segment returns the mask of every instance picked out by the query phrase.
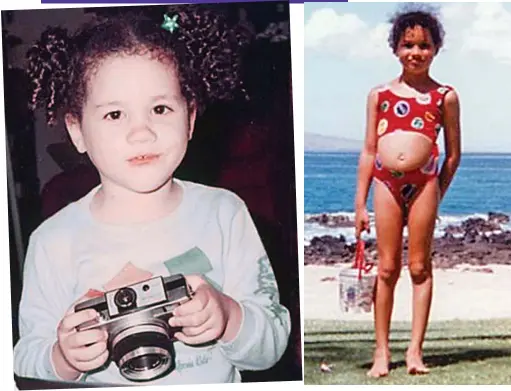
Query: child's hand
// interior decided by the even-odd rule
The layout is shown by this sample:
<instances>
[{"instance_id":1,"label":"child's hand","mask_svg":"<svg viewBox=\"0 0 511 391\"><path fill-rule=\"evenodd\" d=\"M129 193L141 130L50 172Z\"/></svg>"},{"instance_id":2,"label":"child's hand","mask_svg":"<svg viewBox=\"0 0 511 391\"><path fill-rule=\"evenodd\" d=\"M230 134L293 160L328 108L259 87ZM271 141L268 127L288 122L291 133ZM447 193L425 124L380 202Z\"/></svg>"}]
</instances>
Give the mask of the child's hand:
<instances>
[{"instance_id":1,"label":"child's hand","mask_svg":"<svg viewBox=\"0 0 511 391\"><path fill-rule=\"evenodd\" d=\"M358 240L359 239L362 232L365 231L368 233L370 232L370 225L368 212L366 207L357 208L355 212L355 236Z\"/></svg>"},{"instance_id":2,"label":"child's hand","mask_svg":"<svg viewBox=\"0 0 511 391\"><path fill-rule=\"evenodd\" d=\"M205 281L202 277L193 275L186 277L187 282L194 293L192 299L176 308L173 312L173 316L168 320L171 327L182 327L181 331L175 333L175 338L184 343L192 345L200 344L219 339L226 342L234 339L239 329L241 322L241 309L238 303L228 296L218 291Z\"/></svg>"},{"instance_id":3,"label":"child's hand","mask_svg":"<svg viewBox=\"0 0 511 391\"><path fill-rule=\"evenodd\" d=\"M93 370L103 365L108 359L109 353L107 349L107 343L108 335L106 331L97 329L82 331L77 331L76 327L85 322L95 319L98 316L96 310L87 310L76 312L73 311L74 305L64 317L59 324L57 331L58 340L53 349L52 355L55 368L60 377L66 380L75 380L81 373Z\"/></svg>"}]
</instances>

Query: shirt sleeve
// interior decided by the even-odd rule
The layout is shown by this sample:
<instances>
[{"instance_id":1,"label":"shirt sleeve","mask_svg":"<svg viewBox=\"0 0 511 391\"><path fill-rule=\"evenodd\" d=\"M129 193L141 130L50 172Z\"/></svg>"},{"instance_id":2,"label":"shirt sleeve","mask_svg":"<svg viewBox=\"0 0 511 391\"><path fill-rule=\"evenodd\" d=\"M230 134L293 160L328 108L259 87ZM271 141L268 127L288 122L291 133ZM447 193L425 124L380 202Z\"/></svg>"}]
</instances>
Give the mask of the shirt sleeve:
<instances>
[{"instance_id":1,"label":"shirt sleeve","mask_svg":"<svg viewBox=\"0 0 511 391\"><path fill-rule=\"evenodd\" d=\"M18 376L52 380L62 380L55 372L51 357L52 347L57 339L57 328L58 324L70 305L66 300L72 297L72 276L64 279L63 270L57 270L55 262L51 262L40 238L37 234L33 234L30 239L27 251L23 275L23 286L19 310L19 328L20 338L14 347L14 371Z\"/></svg>"},{"instance_id":2,"label":"shirt sleeve","mask_svg":"<svg viewBox=\"0 0 511 391\"><path fill-rule=\"evenodd\" d=\"M288 309L280 304L278 287L272 267L256 228L244 203L240 199L241 205L232 219L226 236L225 251L225 269L226 277L224 283L223 292L231 297L240 304L242 311L242 320L240 328L234 339L228 342L219 342L221 351L234 366L241 370L263 370L272 367L281 357L286 349L290 332L290 315Z\"/></svg>"}]
</instances>

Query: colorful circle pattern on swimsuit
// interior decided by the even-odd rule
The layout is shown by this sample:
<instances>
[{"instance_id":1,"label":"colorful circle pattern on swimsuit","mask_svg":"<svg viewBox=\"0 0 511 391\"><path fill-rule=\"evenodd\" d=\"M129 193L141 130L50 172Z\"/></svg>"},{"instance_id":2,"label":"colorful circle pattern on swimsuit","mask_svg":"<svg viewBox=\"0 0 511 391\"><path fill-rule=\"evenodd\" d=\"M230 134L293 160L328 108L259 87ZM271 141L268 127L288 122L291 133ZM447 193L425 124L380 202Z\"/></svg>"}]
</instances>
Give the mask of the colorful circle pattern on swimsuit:
<instances>
[{"instance_id":1,"label":"colorful circle pattern on swimsuit","mask_svg":"<svg viewBox=\"0 0 511 391\"><path fill-rule=\"evenodd\" d=\"M379 136L383 135L386 131L388 127L388 120L386 119L381 119L378 124L377 131L377 132Z\"/></svg>"},{"instance_id":2,"label":"colorful circle pattern on swimsuit","mask_svg":"<svg viewBox=\"0 0 511 391\"><path fill-rule=\"evenodd\" d=\"M424 127L424 121L423 119L419 117L415 117L412 121L411 124L412 128L419 130L423 129Z\"/></svg>"},{"instance_id":3,"label":"colorful circle pattern on swimsuit","mask_svg":"<svg viewBox=\"0 0 511 391\"><path fill-rule=\"evenodd\" d=\"M410 111L410 106L408 102L401 100L403 101L398 101L394 107L394 111L395 115L401 118L407 116Z\"/></svg>"},{"instance_id":4,"label":"colorful circle pattern on swimsuit","mask_svg":"<svg viewBox=\"0 0 511 391\"><path fill-rule=\"evenodd\" d=\"M381 171L383 167L383 165L379 155L376 155L375 162L375 166L377 170Z\"/></svg>"},{"instance_id":5,"label":"colorful circle pattern on swimsuit","mask_svg":"<svg viewBox=\"0 0 511 391\"><path fill-rule=\"evenodd\" d=\"M434 88L428 92L411 97L403 97L395 93L389 88L379 92L378 100L377 121L376 132L378 138L384 137L388 134L395 132L416 132L422 134L427 137L435 144L436 144L439 133L443 128L442 126L443 110L442 106L445 95L451 88L447 85Z\"/></svg>"},{"instance_id":6,"label":"colorful circle pattern on swimsuit","mask_svg":"<svg viewBox=\"0 0 511 391\"><path fill-rule=\"evenodd\" d=\"M428 161L420 170L423 174L427 175L431 175L435 173L437 169L437 167L438 157L432 154L428 160Z\"/></svg>"},{"instance_id":7,"label":"colorful circle pattern on swimsuit","mask_svg":"<svg viewBox=\"0 0 511 391\"><path fill-rule=\"evenodd\" d=\"M417 189L417 186L409 183L410 184L405 184L401 187L400 191L401 195L406 202L410 201L414 195Z\"/></svg>"},{"instance_id":8,"label":"colorful circle pattern on swimsuit","mask_svg":"<svg viewBox=\"0 0 511 391\"><path fill-rule=\"evenodd\" d=\"M432 99L430 94L428 93L426 94L422 94L416 97L417 104L418 103L423 105L427 105L430 104Z\"/></svg>"},{"instance_id":9,"label":"colorful circle pattern on swimsuit","mask_svg":"<svg viewBox=\"0 0 511 391\"><path fill-rule=\"evenodd\" d=\"M404 177L405 174L402 172L395 170L390 170L390 172L393 178L399 179L400 178Z\"/></svg>"},{"instance_id":10,"label":"colorful circle pattern on swimsuit","mask_svg":"<svg viewBox=\"0 0 511 391\"><path fill-rule=\"evenodd\" d=\"M433 122L435 119L436 118L435 115L428 111L426 111L424 115L425 120L429 122Z\"/></svg>"}]
</instances>

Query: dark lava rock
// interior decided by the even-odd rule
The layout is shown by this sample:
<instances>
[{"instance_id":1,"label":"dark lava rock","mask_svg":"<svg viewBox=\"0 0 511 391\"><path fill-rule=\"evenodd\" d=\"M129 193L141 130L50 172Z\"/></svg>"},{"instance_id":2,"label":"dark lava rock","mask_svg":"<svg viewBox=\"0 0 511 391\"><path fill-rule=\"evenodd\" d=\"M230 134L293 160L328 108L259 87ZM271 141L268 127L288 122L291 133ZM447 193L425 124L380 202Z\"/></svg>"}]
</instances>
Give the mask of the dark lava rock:
<instances>
[{"instance_id":1,"label":"dark lava rock","mask_svg":"<svg viewBox=\"0 0 511 391\"><path fill-rule=\"evenodd\" d=\"M341 215L333 215L324 213L324 214L312 216L305 220L305 222L310 223L316 223L322 226L331 228L335 228L354 227L354 222L349 219L349 217Z\"/></svg>"},{"instance_id":2,"label":"dark lava rock","mask_svg":"<svg viewBox=\"0 0 511 391\"><path fill-rule=\"evenodd\" d=\"M492 222L494 222L498 224L506 224L510 222L510 217L507 215L502 213L494 212L489 212L488 215L488 220Z\"/></svg>"},{"instance_id":3,"label":"dark lava rock","mask_svg":"<svg viewBox=\"0 0 511 391\"><path fill-rule=\"evenodd\" d=\"M505 222L507 215L489 215L488 220L477 218L470 218L464 221L461 226L446 230L443 237L434 239L432 247L432 261L435 268L452 268L460 264L466 264L483 266L490 264L506 264L511 265L511 231L502 231L499 221ZM345 239L342 235L338 237L328 236L316 237L312 239L310 245L305 246L305 264L315 264L332 265L340 263L353 263L355 256L355 244L346 243ZM365 256L367 261L377 263L377 244L375 239L365 241ZM407 264L407 239L403 243L403 264ZM496 231L500 233L492 233Z\"/></svg>"}]
</instances>

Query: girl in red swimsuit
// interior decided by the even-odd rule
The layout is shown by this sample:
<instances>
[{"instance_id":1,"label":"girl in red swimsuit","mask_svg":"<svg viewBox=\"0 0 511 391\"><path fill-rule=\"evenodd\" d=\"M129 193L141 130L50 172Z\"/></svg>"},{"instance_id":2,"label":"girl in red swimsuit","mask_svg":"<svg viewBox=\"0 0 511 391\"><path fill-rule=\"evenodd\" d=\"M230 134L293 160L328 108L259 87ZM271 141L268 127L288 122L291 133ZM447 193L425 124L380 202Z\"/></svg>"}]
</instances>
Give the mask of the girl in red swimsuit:
<instances>
[{"instance_id":1,"label":"girl in red swimsuit","mask_svg":"<svg viewBox=\"0 0 511 391\"><path fill-rule=\"evenodd\" d=\"M437 136L442 128L444 99L447 92L452 91L451 87L441 86L425 94L421 94L416 97L403 97L393 92L391 86L385 86L378 90L377 118L377 140L393 132L415 132L421 134L430 139L433 144L429 158L423 166L409 171L403 171L386 168L382 163L380 156L376 155L373 173L373 177L386 185L403 210L405 219L410 204L414 197L429 180L437 179L438 171L439 150L436 142Z\"/></svg>"},{"instance_id":2,"label":"girl in red swimsuit","mask_svg":"<svg viewBox=\"0 0 511 391\"><path fill-rule=\"evenodd\" d=\"M422 349L431 304L432 286L431 247L438 206L452 180L460 161L460 129L458 96L454 89L433 80L429 73L431 63L442 46L444 33L442 26L433 12L420 9L398 12L391 20L392 26L389 37L389 44L402 65L402 74L396 79L370 91L367 103L367 125L365 143L360 155L355 205L356 237L359 238L362 231L369 231L369 219L366 205L369 189L374 179L374 209L378 251L378 275L376 284L374 313L376 345L372 367L367 374L374 378L388 375L390 362L389 333L393 301L394 289L400 274L403 232L404 225L408 230L408 266L413 288L413 310L411 339L405 356L408 374L424 374L430 372L423 362ZM439 170L439 150L436 142L440 132L444 132L445 158Z\"/></svg>"}]
</instances>

